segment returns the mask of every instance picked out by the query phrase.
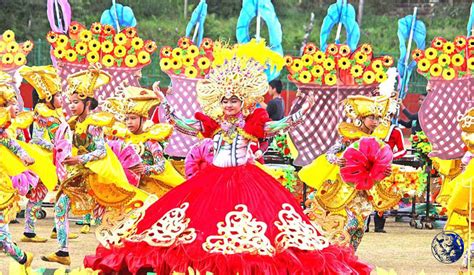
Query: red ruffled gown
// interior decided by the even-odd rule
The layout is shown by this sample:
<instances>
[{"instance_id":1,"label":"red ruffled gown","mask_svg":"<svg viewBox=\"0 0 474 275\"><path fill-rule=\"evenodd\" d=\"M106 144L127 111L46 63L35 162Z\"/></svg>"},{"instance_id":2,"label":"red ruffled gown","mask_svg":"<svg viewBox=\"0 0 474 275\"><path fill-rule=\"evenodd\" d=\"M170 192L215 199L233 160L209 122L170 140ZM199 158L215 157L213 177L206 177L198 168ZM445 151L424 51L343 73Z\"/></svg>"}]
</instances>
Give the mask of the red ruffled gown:
<instances>
[{"instance_id":1,"label":"red ruffled gown","mask_svg":"<svg viewBox=\"0 0 474 275\"><path fill-rule=\"evenodd\" d=\"M196 118L201 121L201 131L204 136L213 138L215 151L213 163L184 183L173 189L155 203L148 203L112 227L106 225L107 217L98 232L100 243L95 255L87 256L84 261L84 266L108 273L133 274L151 271L161 274L170 274L174 271L179 272L186 272L190 267L203 273L227 274L370 274L371 267L359 261L351 249L330 245L325 237L321 237L321 229L312 225L290 193L272 177L248 161L249 140L265 137L265 124L269 122L268 114L262 109L258 109L246 118L244 126L235 131L238 134L225 137L217 122L202 114L196 114Z\"/></svg>"}]
</instances>

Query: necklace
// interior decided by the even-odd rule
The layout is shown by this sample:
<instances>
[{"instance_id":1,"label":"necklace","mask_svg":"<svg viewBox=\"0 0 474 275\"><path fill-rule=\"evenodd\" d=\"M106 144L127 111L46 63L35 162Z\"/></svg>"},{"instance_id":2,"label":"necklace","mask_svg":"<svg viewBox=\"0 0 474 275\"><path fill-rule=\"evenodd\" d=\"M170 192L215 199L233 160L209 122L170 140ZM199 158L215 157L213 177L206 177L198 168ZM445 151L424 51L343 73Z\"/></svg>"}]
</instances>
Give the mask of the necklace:
<instances>
[{"instance_id":1,"label":"necklace","mask_svg":"<svg viewBox=\"0 0 474 275\"><path fill-rule=\"evenodd\" d=\"M237 116L228 117L224 117L224 116L220 119L220 123L223 141L227 142L228 144L232 144L234 140L237 136L239 132L240 131L238 130L243 128L245 124L245 121L243 116L240 112Z\"/></svg>"}]
</instances>

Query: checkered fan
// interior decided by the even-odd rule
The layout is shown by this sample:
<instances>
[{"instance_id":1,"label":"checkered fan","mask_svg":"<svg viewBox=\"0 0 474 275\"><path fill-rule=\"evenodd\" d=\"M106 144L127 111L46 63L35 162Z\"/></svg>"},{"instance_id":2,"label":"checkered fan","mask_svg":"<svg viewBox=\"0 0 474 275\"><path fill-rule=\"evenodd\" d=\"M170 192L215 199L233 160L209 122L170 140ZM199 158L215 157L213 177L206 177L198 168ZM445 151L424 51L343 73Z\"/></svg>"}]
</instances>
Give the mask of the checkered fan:
<instances>
[{"instance_id":1,"label":"checkered fan","mask_svg":"<svg viewBox=\"0 0 474 275\"><path fill-rule=\"evenodd\" d=\"M457 119L460 114L464 114L469 108L474 107L474 79L471 75L461 78L448 81L439 79L435 80L430 80L432 91L428 94L421 107L419 113L420 124L432 145L432 151L429 157L438 157L444 159L450 159L461 158L464 153L464 149L465 145L461 139L461 131Z\"/></svg>"},{"instance_id":2,"label":"checkered fan","mask_svg":"<svg viewBox=\"0 0 474 275\"><path fill-rule=\"evenodd\" d=\"M196 92L196 86L198 79L192 79L174 75L170 75L171 81L171 85L166 96L169 103L175 110L178 114L184 118L193 118L195 113L202 111L197 99ZM171 156L180 157L185 157L191 147L199 141L198 139L181 133L176 130L168 141L169 142L165 149L165 153ZM160 114L164 115L164 110L160 109ZM164 117L160 117L160 121L164 121Z\"/></svg>"},{"instance_id":3,"label":"checkered fan","mask_svg":"<svg viewBox=\"0 0 474 275\"><path fill-rule=\"evenodd\" d=\"M99 101L99 105L98 109L100 110L102 104L108 97L112 96L116 89L123 81L127 81L131 86L140 86L137 76L137 74L143 67L142 65L141 67L129 68L117 68L119 67L101 68L112 76L110 83L102 87L101 87L100 91L96 92L96 97ZM62 80L63 91L66 90L67 84L67 78L69 75L89 68L89 64L81 64L65 62L58 62L58 68L59 74ZM69 110L66 104L66 110L69 115Z\"/></svg>"},{"instance_id":4,"label":"checkered fan","mask_svg":"<svg viewBox=\"0 0 474 275\"><path fill-rule=\"evenodd\" d=\"M295 101L291 109L290 114L294 113L300 109L305 101L307 96L312 93L314 94L316 99L315 104L310 111L306 114L302 123L290 130L290 135L294 144L298 151L298 156L293 163L299 166L304 166L309 164L320 155L324 153L337 141L338 137L336 129L337 124L343 120L343 109L340 102L350 95L370 95L375 89L376 85L351 87L343 86L324 87L309 85L298 85L298 89L302 92L302 96Z\"/></svg>"}]
</instances>

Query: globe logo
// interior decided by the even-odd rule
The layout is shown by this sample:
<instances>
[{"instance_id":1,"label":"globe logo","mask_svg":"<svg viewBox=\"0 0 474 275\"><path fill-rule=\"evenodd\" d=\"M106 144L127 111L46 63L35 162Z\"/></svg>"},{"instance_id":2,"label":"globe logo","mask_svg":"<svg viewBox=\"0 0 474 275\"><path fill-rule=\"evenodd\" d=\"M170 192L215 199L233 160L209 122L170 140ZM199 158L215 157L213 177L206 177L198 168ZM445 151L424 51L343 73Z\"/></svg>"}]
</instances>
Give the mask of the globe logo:
<instances>
[{"instance_id":1,"label":"globe logo","mask_svg":"<svg viewBox=\"0 0 474 275\"><path fill-rule=\"evenodd\" d=\"M438 261L442 263L449 264L453 263L457 261L462 257L464 250L464 243L461 237L457 233L450 231L445 231L436 235L433 240L431 246L431 250L433 255Z\"/></svg>"}]
</instances>

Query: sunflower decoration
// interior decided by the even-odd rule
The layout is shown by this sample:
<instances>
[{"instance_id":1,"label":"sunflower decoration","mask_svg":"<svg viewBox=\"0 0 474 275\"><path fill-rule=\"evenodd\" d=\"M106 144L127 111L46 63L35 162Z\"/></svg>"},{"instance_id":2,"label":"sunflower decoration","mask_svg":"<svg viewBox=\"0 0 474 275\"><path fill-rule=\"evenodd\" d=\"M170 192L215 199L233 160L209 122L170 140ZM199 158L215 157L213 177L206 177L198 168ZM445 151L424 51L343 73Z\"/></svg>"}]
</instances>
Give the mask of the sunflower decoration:
<instances>
[{"instance_id":1,"label":"sunflower decoration","mask_svg":"<svg viewBox=\"0 0 474 275\"><path fill-rule=\"evenodd\" d=\"M452 42L441 37L434 38L430 47L425 50L415 49L412 53L413 60L417 62L418 72L426 78L428 79L435 78L450 81L464 76L473 74L473 70L469 68L470 52L469 54L470 41L472 41L472 46L474 50L474 41L464 36L457 36Z\"/></svg>"},{"instance_id":2,"label":"sunflower decoration","mask_svg":"<svg viewBox=\"0 0 474 275\"><path fill-rule=\"evenodd\" d=\"M52 55L59 61L87 65L95 63L99 63L106 68L118 67L127 68L141 68L151 63L151 57L157 48L155 42L150 40L144 40L139 36L136 28L132 27L128 27L117 33L112 26L95 22L88 28L77 22L72 22L67 35L50 31L46 37L52 48Z\"/></svg>"},{"instance_id":3,"label":"sunflower decoration","mask_svg":"<svg viewBox=\"0 0 474 275\"><path fill-rule=\"evenodd\" d=\"M363 44L352 53L348 45L329 44L326 50L322 51L316 47L314 43L308 43L303 49L303 53L301 57L285 56L285 64L289 72L288 79L293 82L307 85L326 86L342 85L347 86L372 85L376 83L380 83L386 80L387 76L386 72L388 68L394 65L394 59L390 55L374 58L373 49L370 44Z\"/></svg>"},{"instance_id":4,"label":"sunflower decoration","mask_svg":"<svg viewBox=\"0 0 474 275\"><path fill-rule=\"evenodd\" d=\"M17 68L26 64L27 60L27 56L33 49L34 45L32 41L26 41L22 43L18 43L16 40L15 33L11 30L5 30L0 36L0 70L13 70Z\"/></svg>"},{"instance_id":5,"label":"sunflower decoration","mask_svg":"<svg viewBox=\"0 0 474 275\"><path fill-rule=\"evenodd\" d=\"M220 43L215 42L209 38L204 38L200 45L195 45L191 39L187 37L182 37L178 40L177 47L173 48L169 46L162 47L160 51L160 69L171 76L179 76L192 79L196 79L203 78L211 69L214 59L214 49L216 46L220 48Z\"/></svg>"}]
</instances>

